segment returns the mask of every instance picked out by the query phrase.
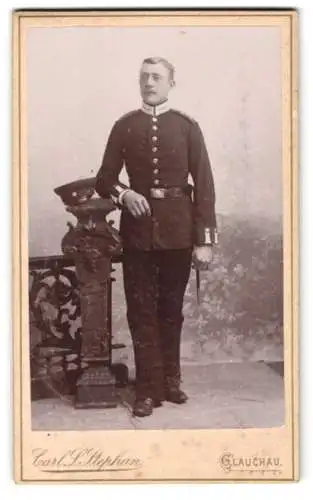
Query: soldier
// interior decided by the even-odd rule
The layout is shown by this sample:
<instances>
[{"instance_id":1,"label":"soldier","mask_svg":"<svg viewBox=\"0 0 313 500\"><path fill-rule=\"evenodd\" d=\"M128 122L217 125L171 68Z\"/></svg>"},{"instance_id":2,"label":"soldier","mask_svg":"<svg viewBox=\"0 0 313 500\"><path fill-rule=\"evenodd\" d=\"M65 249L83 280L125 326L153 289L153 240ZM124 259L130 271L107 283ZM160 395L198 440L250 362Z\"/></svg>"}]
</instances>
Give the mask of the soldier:
<instances>
[{"instance_id":1,"label":"soldier","mask_svg":"<svg viewBox=\"0 0 313 500\"><path fill-rule=\"evenodd\" d=\"M136 368L136 398L133 410L134 415L143 417L151 414L154 407L161 405L164 400L179 404L187 402L187 395L181 390L180 345L183 320L182 308L185 291L190 274L192 262L200 269L206 269L212 258L212 245L217 242L214 183L209 159L201 130L197 122L185 114L169 107L168 93L174 85L174 67L165 59L158 57L144 59L140 72L140 89L143 102L141 109L131 111L116 121L108 139L101 167L96 177L96 189L101 197L111 197L115 204L122 209L120 227L123 246L123 273L128 322L133 342ZM119 175L124 164L129 178L129 187L119 181ZM188 183L189 173L193 180L193 189Z\"/></svg>"}]
</instances>

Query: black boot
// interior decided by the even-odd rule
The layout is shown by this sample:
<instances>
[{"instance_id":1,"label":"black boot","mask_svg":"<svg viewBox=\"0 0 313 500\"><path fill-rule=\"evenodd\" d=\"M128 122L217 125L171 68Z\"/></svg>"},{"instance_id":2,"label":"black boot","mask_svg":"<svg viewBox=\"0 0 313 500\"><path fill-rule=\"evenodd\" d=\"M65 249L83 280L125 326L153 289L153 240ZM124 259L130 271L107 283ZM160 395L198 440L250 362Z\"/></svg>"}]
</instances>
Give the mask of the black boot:
<instances>
[{"instance_id":1,"label":"black boot","mask_svg":"<svg viewBox=\"0 0 313 500\"><path fill-rule=\"evenodd\" d=\"M149 398L141 399L137 399L134 406L133 411L133 415L139 417L143 417L148 416L152 414L154 408L157 407L162 406L162 405L161 401L152 399L152 398L147 397Z\"/></svg>"},{"instance_id":2,"label":"black boot","mask_svg":"<svg viewBox=\"0 0 313 500\"><path fill-rule=\"evenodd\" d=\"M171 387L173 388L168 388L166 391L166 400L172 402L172 403L181 404L185 403L188 399L188 398L187 394L180 389L176 387Z\"/></svg>"},{"instance_id":3,"label":"black boot","mask_svg":"<svg viewBox=\"0 0 313 500\"><path fill-rule=\"evenodd\" d=\"M176 368L176 375L167 375L165 378L165 400L174 403L178 404L182 404L186 402L188 398L187 394L180 389L181 381L180 371Z\"/></svg>"}]
</instances>

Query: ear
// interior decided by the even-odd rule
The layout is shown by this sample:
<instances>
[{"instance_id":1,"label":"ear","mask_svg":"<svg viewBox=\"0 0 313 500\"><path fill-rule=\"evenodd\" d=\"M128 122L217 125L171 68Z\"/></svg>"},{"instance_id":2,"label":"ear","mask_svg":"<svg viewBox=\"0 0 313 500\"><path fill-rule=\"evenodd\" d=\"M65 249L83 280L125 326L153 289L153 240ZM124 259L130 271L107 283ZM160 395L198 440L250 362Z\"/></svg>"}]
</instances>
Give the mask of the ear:
<instances>
[{"instance_id":1,"label":"ear","mask_svg":"<svg viewBox=\"0 0 313 500\"><path fill-rule=\"evenodd\" d=\"M172 88L175 87L176 83L174 80L171 80L170 85Z\"/></svg>"}]
</instances>

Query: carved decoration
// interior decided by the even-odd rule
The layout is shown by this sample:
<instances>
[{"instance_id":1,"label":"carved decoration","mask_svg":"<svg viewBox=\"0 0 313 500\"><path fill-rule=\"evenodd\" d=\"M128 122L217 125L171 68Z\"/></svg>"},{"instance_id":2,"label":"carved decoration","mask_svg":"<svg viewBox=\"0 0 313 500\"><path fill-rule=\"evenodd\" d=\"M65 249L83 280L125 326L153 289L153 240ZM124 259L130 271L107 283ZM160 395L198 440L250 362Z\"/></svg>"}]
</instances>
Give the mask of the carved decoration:
<instances>
[{"instance_id":1,"label":"carved decoration","mask_svg":"<svg viewBox=\"0 0 313 500\"><path fill-rule=\"evenodd\" d=\"M68 231L62 241L62 250L65 256L73 258L75 263L79 292L82 323L81 350L81 359L89 365L77 383L77 393L76 406L91 408L116 406L117 402L115 391L115 377L111 365L111 355L112 337L110 317L111 309L109 302L111 298L111 258L121 254L122 248L119 234L112 224L106 221L106 215L115 208L111 201L93 197L93 187L94 179L85 179L61 186L55 190L67 207L67 211L76 216L77 220L76 226L68 222Z\"/></svg>"},{"instance_id":2,"label":"carved decoration","mask_svg":"<svg viewBox=\"0 0 313 500\"><path fill-rule=\"evenodd\" d=\"M43 343L49 343L49 345L54 342L60 346L70 348L78 352L80 348L81 328L81 311L77 277L75 268L65 267L61 265L55 265L49 269L30 270L31 280L31 286L29 294L29 302L32 319L36 326L43 334ZM55 341L59 338L59 342Z\"/></svg>"}]
</instances>

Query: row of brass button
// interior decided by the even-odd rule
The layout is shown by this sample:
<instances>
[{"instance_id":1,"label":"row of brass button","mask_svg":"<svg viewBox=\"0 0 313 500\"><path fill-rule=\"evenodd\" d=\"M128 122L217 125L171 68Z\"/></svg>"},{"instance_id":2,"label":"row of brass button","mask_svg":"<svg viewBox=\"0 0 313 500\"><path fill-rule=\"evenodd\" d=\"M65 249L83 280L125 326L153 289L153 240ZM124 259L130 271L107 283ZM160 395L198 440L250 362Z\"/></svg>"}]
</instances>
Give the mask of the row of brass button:
<instances>
[{"instance_id":1,"label":"row of brass button","mask_svg":"<svg viewBox=\"0 0 313 500\"><path fill-rule=\"evenodd\" d=\"M159 161L159 159L155 157L152 159L154 165L157 165ZM154 153L157 152L158 149L155 144L152 148L152 152ZM153 171L154 175L158 175L159 173L159 169L157 168L156 167ZM157 131L158 130L158 126L154 124L153 126L152 124L152 129L153 131ZM158 138L155 134L152 138L153 143L155 143L158 139ZM159 179L154 179L154 185L159 185L160 181ZM153 117L152 120L155 123L159 120L155 117Z\"/></svg>"}]
</instances>

